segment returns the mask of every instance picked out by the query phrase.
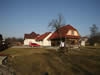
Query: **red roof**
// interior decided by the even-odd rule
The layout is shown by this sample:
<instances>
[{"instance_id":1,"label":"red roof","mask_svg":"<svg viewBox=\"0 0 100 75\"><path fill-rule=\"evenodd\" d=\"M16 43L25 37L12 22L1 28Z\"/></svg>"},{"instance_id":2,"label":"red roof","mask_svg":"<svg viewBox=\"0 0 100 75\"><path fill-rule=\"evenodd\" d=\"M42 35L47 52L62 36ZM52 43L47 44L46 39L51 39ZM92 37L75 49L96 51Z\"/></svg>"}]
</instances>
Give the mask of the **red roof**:
<instances>
[{"instance_id":1,"label":"red roof","mask_svg":"<svg viewBox=\"0 0 100 75\"><path fill-rule=\"evenodd\" d=\"M79 38L81 36L76 36L72 35L74 36L70 35L66 35L66 33L70 30L74 30L78 32L75 28L70 25L66 25L62 27L57 30L53 33L49 39L55 39L68 37L66 38ZM59 34L57 33L60 32Z\"/></svg>"},{"instance_id":2,"label":"red roof","mask_svg":"<svg viewBox=\"0 0 100 75\"><path fill-rule=\"evenodd\" d=\"M40 35L38 34L37 34L34 32L33 32L29 34L24 34L24 39L34 39L38 36Z\"/></svg>"},{"instance_id":3,"label":"red roof","mask_svg":"<svg viewBox=\"0 0 100 75\"><path fill-rule=\"evenodd\" d=\"M51 32L47 32L43 34L36 38L36 41L38 41L42 40L48 36Z\"/></svg>"}]
</instances>

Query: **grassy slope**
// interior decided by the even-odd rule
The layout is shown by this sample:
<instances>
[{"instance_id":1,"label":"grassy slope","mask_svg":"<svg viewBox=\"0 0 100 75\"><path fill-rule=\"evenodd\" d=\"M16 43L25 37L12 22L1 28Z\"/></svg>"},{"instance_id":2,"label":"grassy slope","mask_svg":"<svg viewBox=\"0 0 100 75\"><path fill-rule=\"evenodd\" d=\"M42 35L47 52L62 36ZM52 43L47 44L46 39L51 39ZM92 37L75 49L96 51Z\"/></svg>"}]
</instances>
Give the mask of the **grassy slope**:
<instances>
[{"instance_id":1,"label":"grassy slope","mask_svg":"<svg viewBox=\"0 0 100 75\"><path fill-rule=\"evenodd\" d=\"M61 54L57 52L54 50L47 49L41 48L28 48L30 49L11 48L0 53L10 54L15 57L12 58L12 65L15 70L17 74L18 75L44 75L47 71L49 75L100 75L100 48L94 48L88 47L90 48L83 48L80 50L70 50L68 55Z\"/></svg>"}]
</instances>

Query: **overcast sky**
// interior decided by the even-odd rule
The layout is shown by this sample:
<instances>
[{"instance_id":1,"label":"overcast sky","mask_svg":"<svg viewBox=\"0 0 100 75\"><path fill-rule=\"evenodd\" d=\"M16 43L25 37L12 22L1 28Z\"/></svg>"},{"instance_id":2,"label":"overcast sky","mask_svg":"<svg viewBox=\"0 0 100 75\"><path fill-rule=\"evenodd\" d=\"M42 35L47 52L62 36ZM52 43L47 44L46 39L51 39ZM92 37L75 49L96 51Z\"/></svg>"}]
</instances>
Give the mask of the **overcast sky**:
<instances>
[{"instance_id":1,"label":"overcast sky","mask_svg":"<svg viewBox=\"0 0 100 75\"><path fill-rule=\"evenodd\" d=\"M91 32L89 32L89 27L93 26L92 25L92 24L96 24L100 29L100 0L0 0L0 34L1 34L5 37L13 37L11 36L18 37L24 37L24 34L27 33L31 33L33 31L40 34L50 31L50 28L48 28L48 25L51 20L57 18L59 13L63 15L65 20L64 20L66 25L69 24L70 24L77 29L78 29L79 33L83 36L87 35Z\"/></svg>"}]
</instances>

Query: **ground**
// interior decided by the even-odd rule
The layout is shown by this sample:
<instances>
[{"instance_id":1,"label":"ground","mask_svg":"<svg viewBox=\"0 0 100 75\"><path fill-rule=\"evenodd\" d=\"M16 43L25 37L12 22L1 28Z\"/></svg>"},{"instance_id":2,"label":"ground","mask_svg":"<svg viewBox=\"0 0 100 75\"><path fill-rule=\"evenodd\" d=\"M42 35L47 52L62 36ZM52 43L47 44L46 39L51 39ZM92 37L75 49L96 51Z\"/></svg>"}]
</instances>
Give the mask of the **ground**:
<instances>
[{"instance_id":1,"label":"ground","mask_svg":"<svg viewBox=\"0 0 100 75\"><path fill-rule=\"evenodd\" d=\"M100 48L98 47L99 48L91 47L87 47L85 48L81 48L80 50L78 49L73 49L69 50L69 53L68 51L67 55L57 52L57 49L49 48L10 48L4 51L0 52L2 55L2 53L5 54L9 54L13 57L9 58L10 59L10 63L9 67L12 67L14 71L12 71L16 73L16 75L100 75Z\"/></svg>"}]
</instances>

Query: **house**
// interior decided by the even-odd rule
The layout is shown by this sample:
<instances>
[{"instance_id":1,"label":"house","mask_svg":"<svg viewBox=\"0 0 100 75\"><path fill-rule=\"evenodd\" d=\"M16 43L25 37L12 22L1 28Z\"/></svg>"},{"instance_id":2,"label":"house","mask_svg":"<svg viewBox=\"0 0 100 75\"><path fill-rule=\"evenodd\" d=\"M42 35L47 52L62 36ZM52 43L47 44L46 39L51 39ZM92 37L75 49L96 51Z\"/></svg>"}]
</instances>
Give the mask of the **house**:
<instances>
[{"instance_id":1,"label":"house","mask_svg":"<svg viewBox=\"0 0 100 75\"><path fill-rule=\"evenodd\" d=\"M35 39L38 35L39 37L39 34L37 34L34 32L33 32L29 34L24 34L24 45L29 45L30 42L35 43L36 43Z\"/></svg>"},{"instance_id":2,"label":"house","mask_svg":"<svg viewBox=\"0 0 100 75\"><path fill-rule=\"evenodd\" d=\"M80 35L77 29L76 29L70 25L66 25L61 27L57 30L50 36L49 40L51 40L51 45L54 46L58 46L62 40L63 41L67 43L70 43L72 45L78 44L79 38L80 40Z\"/></svg>"},{"instance_id":3,"label":"house","mask_svg":"<svg viewBox=\"0 0 100 75\"><path fill-rule=\"evenodd\" d=\"M77 29L76 29L70 25L66 25L61 27L53 33L49 32L47 32L41 35L37 34L34 32L33 32L29 34L25 34L24 37L24 45L29 45L30 42L40 44L38 45L45 46L56 46L60 45L61 40L62 41L67 43L73 45L79 44L80 35Z\"/></svg>"},{"instance_id":4,"label":"house","mask_svg":"<svg viewBox=\"0 0 100 75\"><path fill-rule=\"evenodd\" d=\"M51 32L47 32L37 37L36 40L38 43L39 44L42 46L51 46L51 41L47 39L53 34Z\"/></svg>"},{"instance_id":5,"label":"house","mask_svg":"<svg viewBox=\"0 0 100 75\"><path fill-rule=\"evenodd\" d=\"M86 45L87 40L88 42L88 37L81 37L80 39L81 43L80 41L81 45L81 46L85 47Z\"/></svg>"}]
</instances>

